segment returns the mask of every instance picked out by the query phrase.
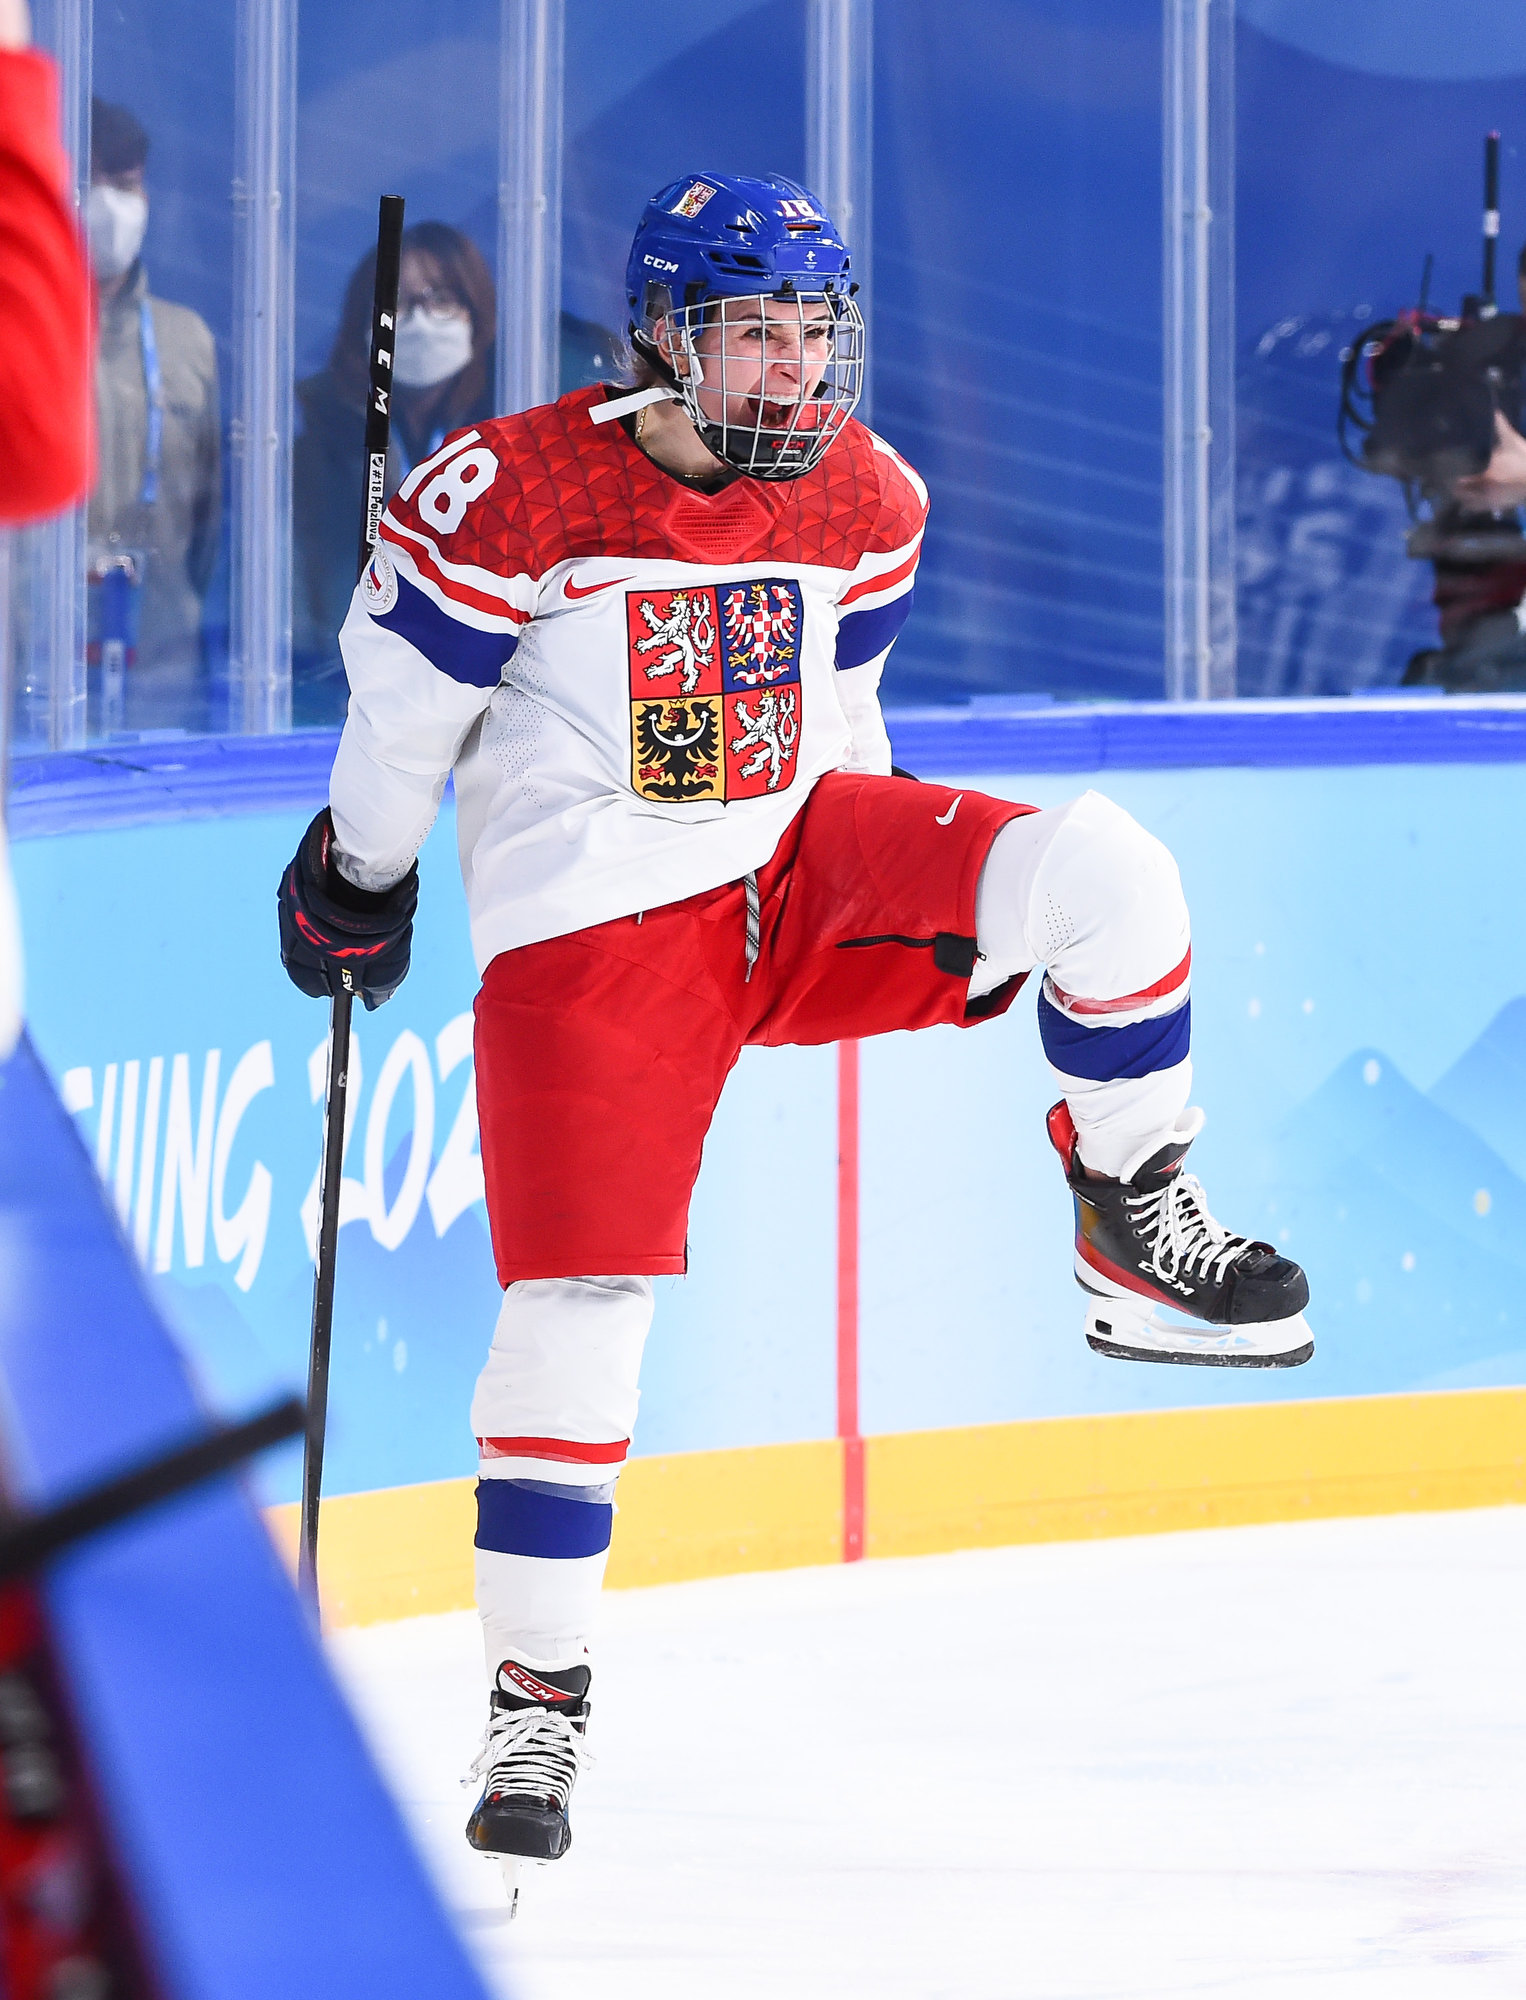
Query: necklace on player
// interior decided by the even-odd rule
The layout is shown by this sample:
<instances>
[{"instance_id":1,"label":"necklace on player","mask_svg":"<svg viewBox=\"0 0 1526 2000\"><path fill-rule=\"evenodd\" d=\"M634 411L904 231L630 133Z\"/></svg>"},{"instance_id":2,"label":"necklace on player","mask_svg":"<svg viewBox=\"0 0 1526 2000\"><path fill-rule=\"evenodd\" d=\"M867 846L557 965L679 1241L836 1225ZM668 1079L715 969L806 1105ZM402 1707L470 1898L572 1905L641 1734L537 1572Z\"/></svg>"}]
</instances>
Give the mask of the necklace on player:
<instances>
[{"instance_id":1,"label":"necklace on player","mask_svg":"<svg viewBox=\"0 0 1526 2000\"><path fill-rule=\"evenodd\" d=\"M635 442L640 446L650 406L648 405L642 407L636 414L633 434Z\"/></svg>"}]
</instances>

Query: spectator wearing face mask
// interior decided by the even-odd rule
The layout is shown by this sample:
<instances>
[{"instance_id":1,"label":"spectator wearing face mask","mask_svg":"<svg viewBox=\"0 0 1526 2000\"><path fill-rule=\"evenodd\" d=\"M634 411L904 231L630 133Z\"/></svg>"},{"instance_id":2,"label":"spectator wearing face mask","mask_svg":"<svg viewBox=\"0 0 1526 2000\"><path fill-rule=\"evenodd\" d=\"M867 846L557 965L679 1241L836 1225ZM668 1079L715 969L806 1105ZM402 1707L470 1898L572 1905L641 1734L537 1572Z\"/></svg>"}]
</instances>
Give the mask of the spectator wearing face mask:
<instances>
[{"instance_id":1,"label":"spectator wearing face mask","mask_svg":"<svg viewBox=\"0 0 1526 2000\"><path fill-rule=\"evenodd\" d=\"M368 382L370 314L374 287L374 253L358 264L347 286L339 326L326 369L296 385L302 427L294 447L293 704L297 724L342 721L348 696L336 640L354 589L362 491L364 413ZM392 425L386 487L389 497L414 464L433 452L450 432L493 416L492 371L496 333L495 291L487 264L471 239L440 221L409 227L403 238L393 374Z\"/></svg>"},{"instance_id":2,"label":"spectator wearing face mask","mask_svg":"<svg viewBox=\"0 0 1526 2000\"><path fill-rule=\"evenodd\" d=\"M96 381L100 469L89 507L90 657L98 665L99 726L107 730L191 726L197 719L202 604L216 555L221 497L219 388L213 337L199 314L151 294L141 253L150 213L146 176L149 136L130 110L96 99L92 105L91 174L86 221L99 308Z\"/></svg>"}]
</instances>

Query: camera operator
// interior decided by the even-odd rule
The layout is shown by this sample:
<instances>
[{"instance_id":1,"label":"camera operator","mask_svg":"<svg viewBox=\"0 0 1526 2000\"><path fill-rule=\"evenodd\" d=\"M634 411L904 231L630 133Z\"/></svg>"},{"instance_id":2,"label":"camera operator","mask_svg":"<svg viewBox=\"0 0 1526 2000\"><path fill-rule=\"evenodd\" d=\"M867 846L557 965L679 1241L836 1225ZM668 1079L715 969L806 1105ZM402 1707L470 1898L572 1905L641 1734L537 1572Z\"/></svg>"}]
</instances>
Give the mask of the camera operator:
<instances>
[{"instance_id":1,"label":"camera operator","mask_svg":"<svg viewBox=\"0 0 1526 2000\"><path fill-rule=\"evenodd\" d=\"M1416 652L1402 677L1405 686L1436 686L1455 693L1526 692L1526 540L1517 510L1526 504L1526 436L1522 432L1520 376L1507 372L1502 400L1511 413L1495 408L1493 451L1481 472L1456 477L1430 492L1433 516L1410 536L1410 553L1431 559L1435 577L1433 597L1439 616L1441 647ZM1518 262L1517 286L1526 313L1526 251L1524 247Z\"/></svg>"}]
</instances>

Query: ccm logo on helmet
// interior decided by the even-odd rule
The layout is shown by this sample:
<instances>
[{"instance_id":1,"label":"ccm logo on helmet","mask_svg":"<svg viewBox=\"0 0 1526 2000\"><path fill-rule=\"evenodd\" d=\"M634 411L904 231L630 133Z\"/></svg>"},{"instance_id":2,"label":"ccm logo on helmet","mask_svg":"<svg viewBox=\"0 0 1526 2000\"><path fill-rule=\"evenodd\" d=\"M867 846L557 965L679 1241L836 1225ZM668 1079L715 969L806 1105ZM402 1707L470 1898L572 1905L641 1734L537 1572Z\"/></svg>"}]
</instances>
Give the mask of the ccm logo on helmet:
<instances>
[{"instance_id":1,"label":"ccm logo on helmet","mask_svg":"<svg viewBox=\"0 0 1526 2000\"><path fill-rule=\"evenodd\" d=\"M642 258L643 265L659 271L670 273L676 272L679 267L677 262L664 259L651 255L647 255Z\"/></svg>"}]
</instances>

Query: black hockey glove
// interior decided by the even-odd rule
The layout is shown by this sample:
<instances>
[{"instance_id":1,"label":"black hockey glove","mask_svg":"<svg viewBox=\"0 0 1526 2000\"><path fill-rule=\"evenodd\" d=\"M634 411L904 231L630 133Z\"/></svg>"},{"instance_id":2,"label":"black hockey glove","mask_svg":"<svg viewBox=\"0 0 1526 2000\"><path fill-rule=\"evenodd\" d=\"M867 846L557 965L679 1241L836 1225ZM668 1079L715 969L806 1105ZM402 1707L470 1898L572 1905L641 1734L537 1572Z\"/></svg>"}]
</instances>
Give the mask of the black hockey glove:
<instances>
[{"instance_id":1,"label":"black hockey glove","mask_svg":"<svg viewBox=\"0 0 1526 2000\"><path fill-rule=\"evenodd\" d=\"M412 925L419 895L417 862L397 884L381 894L364 891L347 882L332 861L333 823L327 806L311 823L279 884L278 901L281 961L296 987L312 997L323 998L347 988L362 998L367 1009L372 1011L394 994L409 968Z\"/></svg>"}]
</instances>

